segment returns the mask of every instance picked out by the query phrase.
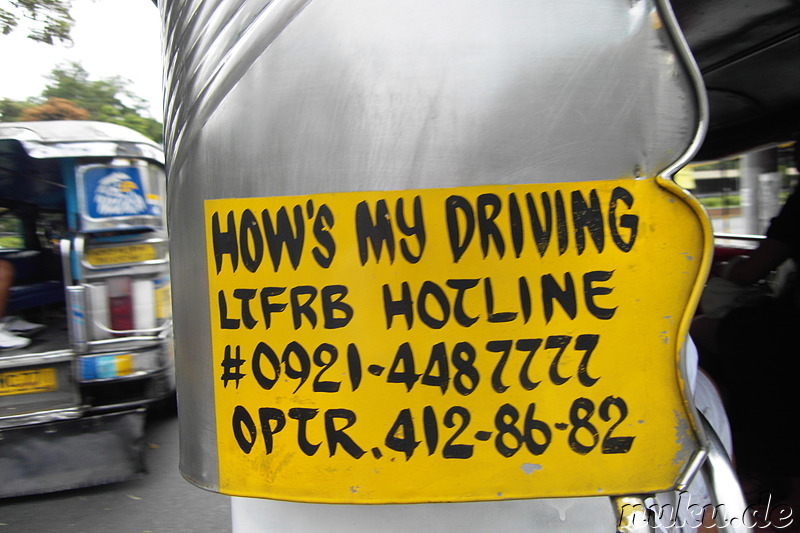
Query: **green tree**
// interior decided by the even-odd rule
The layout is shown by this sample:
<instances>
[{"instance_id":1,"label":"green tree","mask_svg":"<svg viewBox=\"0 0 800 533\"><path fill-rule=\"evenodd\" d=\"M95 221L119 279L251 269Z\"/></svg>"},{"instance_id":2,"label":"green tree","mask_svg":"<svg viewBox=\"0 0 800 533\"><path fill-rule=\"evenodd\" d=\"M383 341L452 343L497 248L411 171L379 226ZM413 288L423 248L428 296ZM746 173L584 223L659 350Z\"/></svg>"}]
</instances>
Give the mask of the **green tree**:
<instances>
[{"instance_id":1,"label":"green tree","mask_svg":"<svg viewBox=\"0 0 800 533\"><path fill-rule=\"evenodd\" d=\"M159 142L162 142L162 125L154 119L147 117L147 102L126 88L131 82L124 78L118 77L96 80L91 80L85 69L78 62L57 66L46 78L50 81L41 94L46 99L58 98L71 101L78 107L88 111L89 119L113 123L129 127Z\"/></svg>"},{"instance_id":2,"label":"green tree","mask_svg":"<svg viewBox=\"0 0 800 533\"><path fill-rule=\"evenodd\" d=\"M5 98L0 100L0 121L8 122L30 120L93 120L107 122L126 126L160 143L163 139L162 124L148 115L148 102L127 89L131 82L121 77L93 80L78 62L57 66L47 77L49 82L39 97L32 97L23 102Z\"/></svg>"},{"instance_id":3,"label":"green tree","mask_svg":"<svg viewBox=\"0 0 800 533\"><path fill-rule=\"evenodd\" d=\"M19 118L22 121L68 120L86 120L90 117L88 111L77 106L69 100L52 97L42 104L28 107L21 112Z\"/></svg>"},{"instance_id":4,"label":"green tree","mask_svg":"<svg viewBox=\"0 0 800 533\"><path fill-rule=\"evenodd\" d=\"M0 99L0 121L5 122L18 121L22 120L20 117L23 111L36 104L30 102L26 102L14 100L7 98Z\"/></svg>"},{"instance_id":5,"label":"green tree","mask_svg":"<svg viewBox=\"0 0 800 533\"><path fill-rule=\"evenodd\" d=\"M28 38L40 42L53 45L56 40L65 43L72 43L70 34L74 21L69 12L71 5L71 0L12 0L4 7L0 7L0 30L4 36L19 28L20 20L27 19Z\"/></svg>"}]
</instances>

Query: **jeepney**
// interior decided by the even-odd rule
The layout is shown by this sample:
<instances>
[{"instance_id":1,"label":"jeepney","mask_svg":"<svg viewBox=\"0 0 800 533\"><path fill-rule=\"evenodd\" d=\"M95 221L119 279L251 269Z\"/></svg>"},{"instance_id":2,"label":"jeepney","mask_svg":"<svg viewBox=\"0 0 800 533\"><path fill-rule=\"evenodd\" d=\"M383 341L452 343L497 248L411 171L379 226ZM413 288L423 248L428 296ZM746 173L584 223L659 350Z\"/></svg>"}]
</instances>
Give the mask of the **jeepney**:
<instances>
[{"instance_id":1,"label":"jeepney","mask_svg":"<svg viewBox=\"0 0 800 533\"><path fill-rule=\"evenodd\" d=\"M0 350L0 497L27 495L123 480L144 472L141 444L147 406L161 400L168 402L174 393L169 267L164 207L165 187L164 158L160 145L126 127L92 121L0 122L0 259L13 266L14 280L8 295L5 323L18 318L39 326L27 346Z\"/></svg>"}]
</instances>

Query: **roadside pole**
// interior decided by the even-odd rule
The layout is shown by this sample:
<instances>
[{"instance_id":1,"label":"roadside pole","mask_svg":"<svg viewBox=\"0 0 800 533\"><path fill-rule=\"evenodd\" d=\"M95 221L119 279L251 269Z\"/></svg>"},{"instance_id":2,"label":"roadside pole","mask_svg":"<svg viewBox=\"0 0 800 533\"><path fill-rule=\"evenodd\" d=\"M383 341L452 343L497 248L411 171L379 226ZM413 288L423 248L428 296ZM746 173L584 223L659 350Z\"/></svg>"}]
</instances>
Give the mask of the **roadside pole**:
<instances>
[{"instance_id":1,"label":"roadside pole","mask_svg":"<svg viewBox=\"0 0 800 533\"><path fill-rule=\"evenodd\" d=\"M741 161L741 183L740 188L742 211L745 224L745 233L760 235L765 232L770 220L776 213L779 207L778 196L780 189L780 175L777 171L777 148L771 148L749 153L743 156Z\"/></svg>"}]
</instances>

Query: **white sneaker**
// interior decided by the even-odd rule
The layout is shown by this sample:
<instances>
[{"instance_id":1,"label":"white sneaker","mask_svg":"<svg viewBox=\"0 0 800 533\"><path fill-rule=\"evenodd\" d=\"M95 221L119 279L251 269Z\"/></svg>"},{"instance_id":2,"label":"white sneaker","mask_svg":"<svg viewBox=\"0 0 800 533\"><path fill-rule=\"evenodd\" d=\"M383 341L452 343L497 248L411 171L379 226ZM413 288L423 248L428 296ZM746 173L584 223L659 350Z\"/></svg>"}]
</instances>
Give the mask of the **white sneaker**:
<instances>
[{"instance_id":1,"label":"white sneaker","mask_svg":"<svg viewBox=\"0 0 800 533\"><path fill-rule=\"evenodd\" d=\"M16 335L21 335L26 336L35 334L45 329L46 326L39 324L29 322L19 317L13 316L6 316L0 322L0 326L7 332Z\"/></svg>"},{"instance_id":2,"label":"white sneaker","mask_svg":"<svg viewBox=\"0 0 800 533\"><path fill-rule=\"evenodd\" d=\"M0 349L9 349L22 348L30 344L31 340L27 338L15 335L7 331L0 325Z\"/></svg>"}]
</instances>

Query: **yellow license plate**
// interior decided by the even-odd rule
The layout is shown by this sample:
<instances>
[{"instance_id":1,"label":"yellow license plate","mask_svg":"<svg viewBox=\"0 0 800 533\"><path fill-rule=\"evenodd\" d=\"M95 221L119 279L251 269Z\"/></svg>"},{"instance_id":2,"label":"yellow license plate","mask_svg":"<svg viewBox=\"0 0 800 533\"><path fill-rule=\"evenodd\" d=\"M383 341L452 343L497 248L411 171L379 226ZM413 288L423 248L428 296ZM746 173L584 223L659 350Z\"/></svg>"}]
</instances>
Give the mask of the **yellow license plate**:
<instances>
[{"instance_id":1,"label":"yellow license plate","mask_svg":"<svg viewBox=\"0 0 800 533\"><path fill-rule=\"evenodd\" d=\"M138 262L156 259L157 255L155 247L149 244L142 244L140 245L134 245L113 247L97 248L91 249L86 252L86 259L88 263L94 266L102 266Z\"/></svg>"},{"instance_id":2,"label":"yellow license plate","mask_svg":"<svg viewBox=\"0 0 800 533\"><path fill-rule=\"evenodd\" d=\"M58 388L57 373L54 368L42 368L0 373L0 396L47 392L56 391Z\"/></svg>"}]
</instances>

